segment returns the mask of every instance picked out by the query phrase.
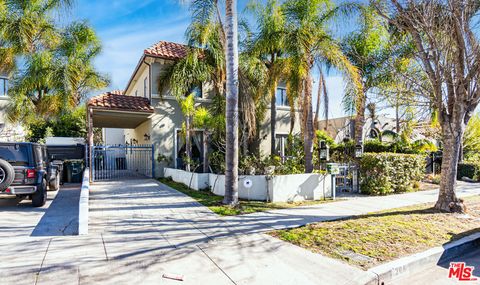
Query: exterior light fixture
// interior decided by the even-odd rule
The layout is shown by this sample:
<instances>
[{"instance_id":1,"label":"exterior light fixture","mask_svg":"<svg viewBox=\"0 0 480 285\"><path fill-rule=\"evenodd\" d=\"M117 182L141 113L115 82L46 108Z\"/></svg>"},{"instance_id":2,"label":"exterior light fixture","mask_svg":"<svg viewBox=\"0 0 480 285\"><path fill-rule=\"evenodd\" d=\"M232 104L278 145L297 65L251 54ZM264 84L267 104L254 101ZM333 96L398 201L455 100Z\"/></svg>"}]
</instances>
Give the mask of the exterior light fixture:
<instances>
[{"instance_id":1,"label":"exterior light fixture","mask_svg":"<svg viewBox=\"0 0 480 285\"><path fill-rule=\"evenodd\" d=\"M329 161L329 147L326 142L327 141L321 141L320 144L320 148L319 153L321 162L322 161Z\"/></svg>"},{"instance_id":2,"label":"exterior light fixture","mask_svg":"<svg viewBox=\"0 0 480 285\"><path fill-rule=\"evenodd\" d=\"M355 146L355 158L361 158L363 156L364 150L363 144L361 142Z\"/></svg>"},{"instance_id":3,"label":"exterior light fixture","mask_svg":"<svg viewBox=\"0 0 480 285\"><path fill-rule=\"evenodd\" d=\"M146 133L144 135L144 140L146 141L150 141L150 135Z\"/></svg>"}]
</instances>

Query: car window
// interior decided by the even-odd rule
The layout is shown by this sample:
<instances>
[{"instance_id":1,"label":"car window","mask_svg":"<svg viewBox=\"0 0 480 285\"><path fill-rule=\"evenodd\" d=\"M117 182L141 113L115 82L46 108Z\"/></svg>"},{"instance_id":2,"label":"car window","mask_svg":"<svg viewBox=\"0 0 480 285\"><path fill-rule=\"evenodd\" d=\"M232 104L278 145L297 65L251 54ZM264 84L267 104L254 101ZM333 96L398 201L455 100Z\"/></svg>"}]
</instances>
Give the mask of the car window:
<instances>
[{"instance_id":1,"label":"car window","mask_svg":"<svg viewBox=\"0 0 480 285\"><path fill-rule=\"evenodd\" d=\"M12 144L10 145L0 145L0 158L5 160L15 165L28 165L30 162L30 156L29 147L28 145L20 144Z\"/></svg>"},{"instance_id":2,"label":"car window","mask_svg":"<svg viewBox=\"0 0 480 285\"><path fill-rule=\"evenodd\" d=\"M43 153L41 148L42 147L37 145L33 147L34 150L35 160L38 166L39 165L43 165L44 161L43 160Z\"/></svg>"}]
</instances>

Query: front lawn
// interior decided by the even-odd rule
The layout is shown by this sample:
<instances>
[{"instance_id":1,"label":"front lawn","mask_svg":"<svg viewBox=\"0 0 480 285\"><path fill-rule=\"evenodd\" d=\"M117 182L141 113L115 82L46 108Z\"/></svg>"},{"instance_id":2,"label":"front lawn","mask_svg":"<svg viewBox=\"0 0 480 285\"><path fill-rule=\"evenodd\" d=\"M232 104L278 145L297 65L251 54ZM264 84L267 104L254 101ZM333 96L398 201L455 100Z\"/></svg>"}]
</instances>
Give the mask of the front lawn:
<instances>
[{"instance_id":1,"label":"front lawn","mask_svg":"<svg viewBox=\"0 0 480 285\"><path fill-rule=\"evenodd\" d=\"M283 209L301 206L318 204L335 201L333 200L305 201L301 202L283 203L269 203L261 201L256 201L240 200L240 204L238 208L234 208L223 205L222 204L223 197L215 195L209 191L205 190L201 191L196 191L181 183L175 182L170 179L164 178L159 178L160 182L167 185L172 188L189 196L208 208L218 215L227 216L246 214L277 209Z\"/></svg>"},{"instance_id":2,"label":"front lawn","mask_svg":"<svg viewBox=\"0 0 480 285\"><path fill-rule=\"evenodd\" d=\"M318 253L335 258L341 259L353 265L366 269L385 262L426 250L432 247L438 246L476 232L480 232L480 196L474 196L465 199L468 215L463 215L437 212L432 208L433 204L425 204L372 213L348 219L317 223L294 229L274 231L271 235Z\"/></svg>"}]
</instances>

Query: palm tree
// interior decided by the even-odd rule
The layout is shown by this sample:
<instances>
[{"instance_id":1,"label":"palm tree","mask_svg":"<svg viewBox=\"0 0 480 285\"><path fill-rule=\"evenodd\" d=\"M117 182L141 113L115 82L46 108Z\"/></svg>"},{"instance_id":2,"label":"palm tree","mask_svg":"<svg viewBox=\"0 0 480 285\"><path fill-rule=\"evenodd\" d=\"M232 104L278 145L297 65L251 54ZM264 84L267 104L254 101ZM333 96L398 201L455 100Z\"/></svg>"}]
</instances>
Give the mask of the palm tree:
<instances>
[{"instance_id":1,"label":"palm tree","mask_svg":"<svg viewBox=\"0 0 480 285\"><path fill-rule=\"evenodd\" d=\"M329 0L287 0L284 5L284 9L287 21L286 22L287 38L286 42L290 62L289 66L290 74L287 82L289 86L290 92L294 93L296 98L300 96L302 112L302 125L304 142L305 164L305 170L308 174L313 171L313 147L314 131L312 97L312 88L313 82L311 74L311 70L315 63L324 63L335 67L344 72L347 78L351 80L354 86L360 86L357 69L350 62L342 52L338 43L333 37L327 27L328 21L341 9L338 7L332 9L333 5Z\"/></svg>"},{"instance_id":2,"label":"palm tree","mask_svg":"<svg viewBox=\"0 0 480 285\"><path fill-rule=\"evenodd\" d=\"M92 61L101 53L101 44L94 30L84 22L74 22L67 27L62 33L59 45L55 50L55 55L57 62L55 73L55 77L57 79L58 88L65 97L65 106L77 106L86 96L90 91L104 88L109 85L109 81L107 77L96 71Z\"/></svg>"},{"instance_id":3,"label":"palm tree","mask_svg":"<svg viewBox=\"0 0 480 285\"><path fill-rule=\"evenodd\" d=\"M93 65L93 60L100 51L100 44L93 30L83 23L73 23L64 30L59 32L60 38L56 47L25 54L25 68L14 75L11 94L12 102L8 111L10 118L14 121L28 121L36 115L47 117L54 116L60 112L66 112L77 107L88 92L106 87L109 82L107 78L96 71Z\"/></svg>"},{"instance_id":4,"label":"palm tree","mask_svg":"<svg viewBox=\"0 0 480 285\"><path fill-rule=\"evenodd\" d=\"M365 112L367 104L368 94L371 90L389 81L388 76L388 72L384 68L387 62L393 55L393 50L390 49L389 42L389 35L383 19L378 16L372 8L362 9L361 22L361 28L356 32L351 33L345 40L343 44L343 51L348 58L359 70L361 78L362 89L360 93L354 88L347 88L345 94L344 100L347 110L351 111L356 110L354 135L356 144L361 144L363 139L363 129L365 122Z\"/></svg>"},{"instance_id":5,"label":"palm tree","mask_svg":"<svg viewBox=\"0 0 480 285\"><path fill-rule=\"evenodd\" d=\"M226 48L226 154L225 159L226 163L225 180L225 194L223 204L234 206L238 205L238 68L239 64L238 51L237 4L236 0L226 0L225 6L226 10L225 16Z\"/></svg>"},{"instance_id":6,"label":"palm tree","mask_svg":"<svg viewBox=\"0 0 480 285\"><path fill-rule=\"evenodd\" d=\"M285 52L285 18L282 9L277 0L268 0L266 4L262 5L253 1L250 3L249 10L253 12L257 22L257 28L258 32L252 46L252 53L262 59L267 69L268 78L266 87L270 98L270 120L271 142L271 153L273 156L276 152L276 115L277 111L276 104L276 91L278 82L282 75L282 61L281 57Z\"/></svg>"}]
</instances>

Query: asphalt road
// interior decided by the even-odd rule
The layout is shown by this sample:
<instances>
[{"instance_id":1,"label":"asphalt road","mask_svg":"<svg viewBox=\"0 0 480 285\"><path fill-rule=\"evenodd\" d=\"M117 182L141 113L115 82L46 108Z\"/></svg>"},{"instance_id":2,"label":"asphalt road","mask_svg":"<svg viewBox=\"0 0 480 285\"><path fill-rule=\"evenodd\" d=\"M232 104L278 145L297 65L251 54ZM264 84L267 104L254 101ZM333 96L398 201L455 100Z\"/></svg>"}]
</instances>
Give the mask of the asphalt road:
<instances>
[{"instance_id":1,"label":"asphalt road","mask_svg":"<svg viewBox=\"0 0 480 285\"><path fill-rule=\"evenodd\" d=\"M423 271L415 275L410 276L396 280L392 284L399 285L403 284L414 285L434 284L436 285L459 284L480 284L480 248L478 249L447 261L439 265L435 265L430 267ZM453 279L448 279L449 269L449 262L465 262L467 266L474 266L475 268L473 272L474 277L478 279L475 281L460 281Z\"/></svg>"},{"instance_id":2,"label":"asphalt road","mask_svg":"<svg viewBox=\"0 0 480 285\"><path fill-rule=\"evenodd\" d=\"M78 205L80 190L80 184L64 184L59 191L48 191L48 199L46 204L42 207L32 207L31 200L24 199L8 196L0 196L0 238L19 238L33 236L54 236L73 235L78 232Z\"/></svg>"}]
</instances>

